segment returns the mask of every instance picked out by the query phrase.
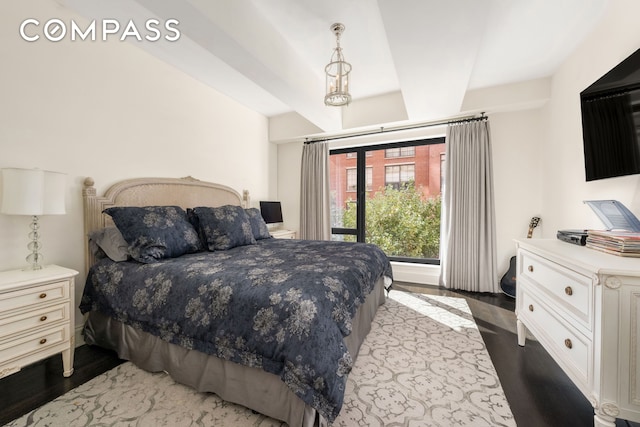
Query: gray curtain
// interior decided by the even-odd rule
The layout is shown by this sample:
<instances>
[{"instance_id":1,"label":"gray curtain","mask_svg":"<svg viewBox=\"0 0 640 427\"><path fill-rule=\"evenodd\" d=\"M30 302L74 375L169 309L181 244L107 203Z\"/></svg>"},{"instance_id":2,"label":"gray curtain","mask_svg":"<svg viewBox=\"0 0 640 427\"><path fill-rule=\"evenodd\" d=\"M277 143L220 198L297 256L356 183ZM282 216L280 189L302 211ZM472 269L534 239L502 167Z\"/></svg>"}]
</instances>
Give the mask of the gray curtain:
<instances>
[{"instance_id":1,"label":"gray curtain","mask_svg":"<svg viewBox=\"0 0 640 427\"><path fill-rule=\"evenodd\" d=\"M495 221L491 146L489 124L487 120L481 120L451 125L447 128L446 139L446 159L442 211L441 256L441 269L440 284L448 288L479 292L499 292L496 257Z\"/></svg>"},{"instance_id":2,"label":"gray curtain","mask_svg":"<svg viewBox=\"0 0 640 427\"><path fill-rule=\"evenodd\" d=\"M310 240L330 240L331 235L330 214L329 163L329 151L327 142L317 142L304 145L302 156L301 181L301 198L300 238Z\"/></svg>"}]
</instances>

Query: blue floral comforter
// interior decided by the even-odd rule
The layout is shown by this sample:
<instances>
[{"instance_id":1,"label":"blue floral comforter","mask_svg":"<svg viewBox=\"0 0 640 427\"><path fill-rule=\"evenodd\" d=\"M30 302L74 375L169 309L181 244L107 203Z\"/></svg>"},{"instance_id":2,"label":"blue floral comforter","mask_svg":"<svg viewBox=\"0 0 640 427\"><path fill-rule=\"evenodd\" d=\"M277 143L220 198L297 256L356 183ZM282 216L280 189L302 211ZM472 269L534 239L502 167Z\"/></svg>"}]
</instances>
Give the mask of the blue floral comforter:
<instances>
[{"instance_id":1,"label":"blue floral comforter","mask_svg":"<svg viewBox=\"0 0 640 427\"><path fill-rule=\"evenodd\" d=\"M119 321L157 336L166 341L248 366L259 368L279 376L297 396L314 408L330 422L334 420L342 406L347 375L351 370L353 361L342 339L351 333L351 320L356 310L372 290L376 280L382 276L392 277L389 260L379 248L370 244L320 241L265 239L255 244L221 251L190 254L149 264L100 260L90 269L80 307L82 313L97 310Z\"/></svg>"}]
</instances>

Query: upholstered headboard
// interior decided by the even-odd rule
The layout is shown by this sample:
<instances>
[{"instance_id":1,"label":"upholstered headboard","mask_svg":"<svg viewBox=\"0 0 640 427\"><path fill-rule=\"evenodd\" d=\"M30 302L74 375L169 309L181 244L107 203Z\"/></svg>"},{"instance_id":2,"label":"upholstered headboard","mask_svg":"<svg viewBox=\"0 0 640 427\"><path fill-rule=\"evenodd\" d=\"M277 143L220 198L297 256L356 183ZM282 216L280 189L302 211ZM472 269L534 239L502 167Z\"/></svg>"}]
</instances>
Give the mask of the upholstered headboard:
<instances>
[{"instance_id":1,"label":"upholstered headboard","mask_svg":"<svg viewBox=\"0 0 640 427\"><path fill-rule=\"evenodd\" d=\"M84 204L85 256L86 272L95 261L94 256L89 248L87 235L91 232L113 224L110 217L102 213L104 209L115 206L152 206L175 205L185 209L198 206L209 206L238 205L249 208L250 203L248 190L244 191L242 195L230 187L224 185L198 180L191 177L179 178L139 178L120 181L110 187L101 198L97 196L93 178L87 177L84 182L84 186L82 192Z\"/></svg>"}]
</instances>

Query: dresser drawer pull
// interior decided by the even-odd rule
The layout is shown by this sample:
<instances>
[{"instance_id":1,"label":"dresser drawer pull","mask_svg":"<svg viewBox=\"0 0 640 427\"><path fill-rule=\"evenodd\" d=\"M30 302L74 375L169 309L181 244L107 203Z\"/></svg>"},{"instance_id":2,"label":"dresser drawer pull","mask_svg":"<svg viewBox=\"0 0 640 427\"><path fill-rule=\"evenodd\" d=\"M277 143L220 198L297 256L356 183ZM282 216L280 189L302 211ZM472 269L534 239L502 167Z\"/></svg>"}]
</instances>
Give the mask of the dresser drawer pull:
<instances>
[{"instance_id":1,"label":"dresser drawer pull","mask_svg":"<svg viewBox=\"0 0 640 427\"><path fill-rule=\"evenodd\" d=\"M570 349L572 348L572 343L570 339L565 339L564 343L567 348Z\"/></svg>"},{"instance_id":2,"label":"dresser drawer pull","mask_svg":"<svg viewBox=\"0 0 640 427\"><path fill-rule=\"evenodd\" d=\"M47 339L45 338L42 339L38 342L41 344L45 344L47 341Z\"/></svg>"},{"instance_id":3,"label":"dresser drawer pull","mask_svg":"<svg viewBox=\"0 0 640 427\"><path fill-rule=\"evenodd\" d=\"M528 310L532 312L534 311L534 307L531 303L528 308L530 309Z\"/></svg>"},{"instance_id":4,"label":"dresser drawer pull","mask_svg":"<svg viewBox=\"0 0 640 427\"><path fill-rule=\"evenodd\" d=\"M41 322L43 322L47 320L47 316L41 316L40 319Z\"/></svg>"},{"instance_id":5,"label":"dresser drawer pull","mask_svg":"<svg viewBox=\"0 0 640 427\"><path fill-rule=\"evenodd\" d=\"M43 299L47 297L47 294L45 293L41 293L39 296L40 299Z\"/></svg>"},{"instance_id":6,"label":"dresser drawer pull","mask_svg":"<svg viewBox=\"0 0 640 427\"><path fill-rule=\"evenodd\" d=\"M528 266L528 271L531 272L535 271L534 270L534 267L531 265Z\"/></svg>"},{"instance_id":7,"label":"dresser drawer pull","mask_svg":"<svg viewBox=\"0 0 640 427\"><path fill-rule=\"evenodd\" d=\"M569 286L568 285L565 289L565 291L566 295L571 296L573 293L573 291L571 287Z\"/></svg>"}]
</instances>

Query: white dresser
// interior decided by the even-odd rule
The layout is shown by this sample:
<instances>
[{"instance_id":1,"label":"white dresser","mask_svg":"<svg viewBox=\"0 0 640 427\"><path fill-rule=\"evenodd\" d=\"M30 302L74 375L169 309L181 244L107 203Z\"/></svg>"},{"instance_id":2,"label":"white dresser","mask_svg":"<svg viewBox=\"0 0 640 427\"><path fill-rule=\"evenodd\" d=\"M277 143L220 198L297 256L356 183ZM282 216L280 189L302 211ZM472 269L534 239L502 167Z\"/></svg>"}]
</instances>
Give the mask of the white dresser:
<instances>
[{"instance_id":1,"label":"white dresser","mask_svg":"<svg viewBox=\"0 0 640 427\"><path fill-rule=\"evenodd\" d=\"M22 367L55 354L62 353L63 373L65 377L72 375L75 344L74 331L74 278L78 273L73 270L53 265L49 265L39 270L15 270L0 272L0 378L19 371Z\"/></svg>"},{"instance_id":2,"label":"white dresser","mask_svg":"<svg viewBox=\"0 0 640 427\"><path fill-rule=\"evenodd\" d=\"M555 240L525 239L517 241L517 270L516 305L518 345L525 346L526 328L532 333L592 404L595 412L594 425L598 427L615 427L615 417L640 422L640 258L630 258L607 254L592 249Z\"/></svg>"}]
</instances>

